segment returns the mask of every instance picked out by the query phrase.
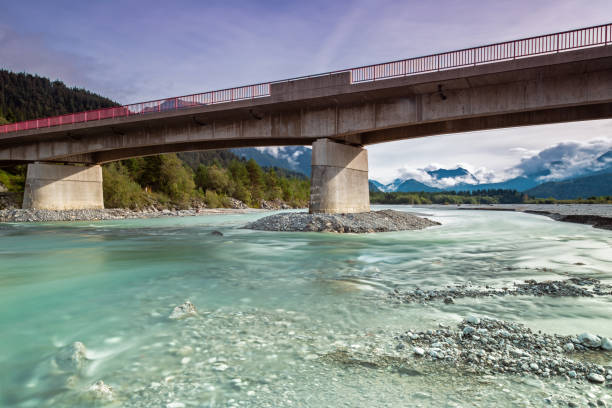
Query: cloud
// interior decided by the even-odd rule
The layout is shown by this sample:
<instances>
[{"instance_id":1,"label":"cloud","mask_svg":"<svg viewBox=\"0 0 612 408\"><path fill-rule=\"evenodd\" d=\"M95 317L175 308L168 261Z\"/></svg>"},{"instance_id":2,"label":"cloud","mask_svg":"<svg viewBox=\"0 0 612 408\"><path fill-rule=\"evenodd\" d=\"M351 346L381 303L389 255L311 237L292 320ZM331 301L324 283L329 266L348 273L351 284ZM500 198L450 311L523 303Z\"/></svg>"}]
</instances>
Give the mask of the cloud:
<instances>
[{"instance_id":1,"label":"cloud","mask_svg":"<svg viewBox=\"0 0 612 408\"><path fill-rule=\"evenodd\" d=\"M534 155L522 159L515 169L520 171L525 176L535 177L540 181L553 181L581 175L603 169L607 164L607 160L599 161L596 159L612 149L612 139L597 139L585 142L563 142L545 149Z\"/></svg>"}]
</instances>

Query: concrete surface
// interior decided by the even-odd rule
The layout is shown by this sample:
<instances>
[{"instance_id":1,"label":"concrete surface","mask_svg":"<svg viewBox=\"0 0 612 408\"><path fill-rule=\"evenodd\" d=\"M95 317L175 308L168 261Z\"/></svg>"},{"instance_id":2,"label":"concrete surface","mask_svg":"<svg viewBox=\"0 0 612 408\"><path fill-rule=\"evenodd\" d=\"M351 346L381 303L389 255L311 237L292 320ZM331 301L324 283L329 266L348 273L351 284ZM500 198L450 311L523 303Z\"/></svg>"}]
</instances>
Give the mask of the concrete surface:
<instances>
[{"instance_id":1,"label":"concrete surface","mask_svg":"<svg viewBox=\"0 0 612 408\"><path fill-rule=\"evenodd\" d=\"M79 166L38 163L33 163L28 165L24 194L23 209L69 210L82 209L104 209L102 178L102 166Z\"/></svg>"},{"instance_id":2,"label":"concrete surface","mask_svg":"<svg viewBox=\"0 0 612 408\"><path fill-rule=\"evenodd\" d=\"M254 146L287 145L307 145L321 138L332 138L363 145L431 135L518 126L607 118L612 117L612 47L597 47L370 82L352 84L348 72L271 84L271 96L214 105L202 105L191 108L16 132L0 135L0 164L39 161L57 161L95 164L132 157L170 152Z\"/></svg>"},{"instance_id":3,"label":"concrete surface","mask_svg":"<svg viewBox=\"0 0 612 408\"><path fill-rule=\"evenodd\" d=\"M321 139L312 144L312 165L311 190L309 208L309 213L357 213L370 211L369 195L367 150L361 147L347 145L334 142L329 139Z\"/></svg>"}]
</instances>

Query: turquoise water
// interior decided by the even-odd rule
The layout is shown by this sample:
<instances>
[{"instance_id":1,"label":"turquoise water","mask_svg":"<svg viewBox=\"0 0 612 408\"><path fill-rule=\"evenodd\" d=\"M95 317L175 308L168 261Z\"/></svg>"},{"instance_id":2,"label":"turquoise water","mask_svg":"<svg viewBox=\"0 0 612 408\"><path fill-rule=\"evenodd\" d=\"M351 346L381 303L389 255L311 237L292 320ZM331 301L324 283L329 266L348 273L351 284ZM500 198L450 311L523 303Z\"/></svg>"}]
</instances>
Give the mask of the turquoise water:
<instances>
[{"instance_id":1,"label":"turquoise water","mask_svg":"<svg viewBox=\"0 0 612 408\"><path fill-rule=\"evenodd\" d=\"M385 294L394 288L439 287L457 283L503 286L522 279L564 279L570 276L591 276L612 284L612 232L583 225L557 222L530 214L394 207L406 211L425 213L443 225L421 231L359 235L260 232L240 229L242 225L265 214L217 215L183 218L42 224L0 224L0 406L16 407L105 405L89 399L84 390L99 379L113 387L115 399L109 406L355 406L540 406L549 394L580 401L606 394L601 386L571 384L559 379L543 380L529 377L460 375L441 368L421 375L405 375L369 367L335 365L319 357L342 347L387 353L392 333L402 330L435 328L441 323L454 325L469 313L522 322L534 329L565 335L588 331L612 337L612 298L580 298L514 297L458 300L455 304L399 305L388 302ZM52 362L60 347L78 341L86 344L88 363L80 373L58 373ZM190 299L201 313L196 317L175 322L167 318L174 307ZM223 231L223 237L210 235L211 230Z\"/></svg>"}]
</instances>

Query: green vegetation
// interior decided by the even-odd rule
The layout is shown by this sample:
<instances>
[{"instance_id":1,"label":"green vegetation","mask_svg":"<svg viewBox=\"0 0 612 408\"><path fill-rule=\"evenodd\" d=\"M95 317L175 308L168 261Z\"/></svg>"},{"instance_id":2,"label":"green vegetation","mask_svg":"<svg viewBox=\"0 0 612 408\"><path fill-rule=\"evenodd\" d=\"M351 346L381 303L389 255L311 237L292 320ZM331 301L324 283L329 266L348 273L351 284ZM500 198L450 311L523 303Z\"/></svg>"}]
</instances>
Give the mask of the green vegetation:
<instances>
[{"instance_id":1,"label":"green vegetation","mask_svg":"<svg viewBox=\"0 0 612 408\"><path fill-rule=\"evenodd\" d=\"M120 207L138 209L153 205L160 207L188 208L194 205L205 204L208 208L227 207L231 205L230 197L240 200L251 207L260 207L262 200L270 201L281 200L292 206L306 206L309 196L309 181L303 177L279 177L274 169L263 169L253 160L246 161L233 158L226 166L222 166L220 158L225 157L227 152L222 152L217 156L208 151L211 164L198 164L196 172L175 154L171 154L131 159L105 165L103 169L105 206L110 207Z\"/></svg>"},{"instance_id":2,"label":"green vegetation","mask_svg":"<svg viewBox=\"0 0 612 408\"><path fill-rule=\"evenodd\" d=\"M372 203L390 204L476 204L517 203L525 202L528 197L514 190L476 190L474 191L456 192L452 191L438 192L428 192L408 193L400 192L388 193L376 192L370 193L370 198Z\"/></svg>"},{"instance_id":3,"label":"green vegetation","mask_svg":"<svg viewBox=\"0 0 612 408\"><path fill-rule=\"evenodd\" d=\"M83 89L75 88L70 88L60 81L50 81L49 79L24 73L15 73L5 70L0 70L0 122L15 122L88 110L117 106L115 102Z\"/></svg>"},{"instance_id":4,"label":"green vegetation","mask_svg":"<svg viewBox=\"0 0 612 408\"><path fill-rule=\"evenodd\" d=\"M21 165L7 170L5 169L0 169L0 184L4 185L8 190L10 192L14 192L19 193L23 192L24 188L26 171L26 166Z\"/></svg>"},{"instance_id":5,"label":"green vegetation","mask_svg":"<svg viewBox=\"0 0 612 408\"><path fill-rule=\"evenodd\" d=\"M580 198L569 200L557 200L553 198L540 198L534 199L523 193L518 192L514 190L506 190L497 189L493 190L480 190L460 192L447 191L443 192L425 192L411 193L396 192L392 193L370 192L370 199L373 204L412 204L416 205L439 204L514 204L518 203L533 204L612 204L612 196L592 197L585 199Z\"/></svg>"}]
</instances>

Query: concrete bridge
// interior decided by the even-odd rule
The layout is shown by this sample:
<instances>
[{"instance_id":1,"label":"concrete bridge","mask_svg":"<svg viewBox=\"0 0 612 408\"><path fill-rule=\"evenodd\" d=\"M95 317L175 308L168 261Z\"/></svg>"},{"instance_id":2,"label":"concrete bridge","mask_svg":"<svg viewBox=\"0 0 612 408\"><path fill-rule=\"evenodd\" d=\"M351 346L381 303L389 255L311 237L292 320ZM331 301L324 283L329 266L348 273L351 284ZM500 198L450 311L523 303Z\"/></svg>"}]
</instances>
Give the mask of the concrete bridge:
<instances>
[{"instance_id":1,"label":"concrete bridge","mask_svg":"<svg viewBox=\"0 0 612 408\"><path fill-rule=\"evenodd\" d=\"M310 212L369 212L367 144L450 133L521 126L608 118L612 115L612 24L582 29L305 77L185 96L0 126L0 166L29 162L24 201L25 208L103 208L101 163L129 158L163 153L252 146L313 145Z\"/></svg>"}]
</instances>

